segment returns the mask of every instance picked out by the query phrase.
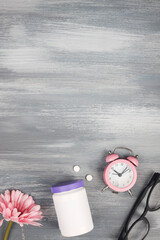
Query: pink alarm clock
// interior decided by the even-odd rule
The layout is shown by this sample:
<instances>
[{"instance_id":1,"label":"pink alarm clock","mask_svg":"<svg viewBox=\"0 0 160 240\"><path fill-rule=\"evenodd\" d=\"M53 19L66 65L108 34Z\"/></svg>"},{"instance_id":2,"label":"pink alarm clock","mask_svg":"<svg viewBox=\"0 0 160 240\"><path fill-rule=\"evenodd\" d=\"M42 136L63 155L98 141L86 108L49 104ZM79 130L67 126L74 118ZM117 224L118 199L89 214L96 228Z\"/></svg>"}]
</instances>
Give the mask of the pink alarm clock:
<instances>
[{"instance_id":1,"label":"pink alarm clock","mask_svg":"<svg viewBox=\"0 0 160 240\"><path fill-rule=\"evenodd\" d=\"M109 188L114 192L118 193L119 192L123 192L128 191L131 197L132 195L131 188L133 187L136 182L137 178L137 173L136 168L138 165L138 161L137 159L138 155L134 156L133 152L131 149L122 147L116 147L113 152L109 151L109 155L106 158L106 162L109 163L105 168L103 174L103 178L106 185L102 190L103 193L107 188ZM125 159L119 158L119 156L114 152L118 149L122 149L127 150L131 153L131 156L129 156Z\"/></svg>"}]
</instances>

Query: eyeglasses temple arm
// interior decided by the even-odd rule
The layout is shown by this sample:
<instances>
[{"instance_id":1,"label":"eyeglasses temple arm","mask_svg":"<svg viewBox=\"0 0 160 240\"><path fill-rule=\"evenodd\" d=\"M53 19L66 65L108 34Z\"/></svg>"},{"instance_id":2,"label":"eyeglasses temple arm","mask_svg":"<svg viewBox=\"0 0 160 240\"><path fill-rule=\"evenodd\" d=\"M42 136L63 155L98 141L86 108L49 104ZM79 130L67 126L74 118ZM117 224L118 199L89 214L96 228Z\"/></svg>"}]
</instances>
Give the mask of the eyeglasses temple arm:
<instances>
[{"instance_id":1,"label":"eyeglasses temple arm","mask_svg":"<svg viewBox=\"0 0 160 240\"><path fill-rule=\"evenodd\" d=\"M127 231L128 225L131 219L137 208L144 198L151 184L151 180L147 185L142 191L134 204L125 222L121 232L119 236L118 240L123 240L123 236Z\"/></svg>"}]
</instances>

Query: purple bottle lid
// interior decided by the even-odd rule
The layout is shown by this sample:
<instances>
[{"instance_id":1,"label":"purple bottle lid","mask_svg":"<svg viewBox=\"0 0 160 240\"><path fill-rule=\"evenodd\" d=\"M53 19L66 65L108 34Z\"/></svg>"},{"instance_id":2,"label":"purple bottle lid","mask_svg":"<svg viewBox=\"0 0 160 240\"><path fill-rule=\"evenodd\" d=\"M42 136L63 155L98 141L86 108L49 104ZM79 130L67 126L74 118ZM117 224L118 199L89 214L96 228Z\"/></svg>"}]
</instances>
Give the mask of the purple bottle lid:
<instances>
[{"instance_id":1,"label":"purple bottle lid","mask_svg":"<svg viewBox=\"0 0 160 240\"><path fill-rule=\"evenodd\" d=\"M51 192L53 193L57 193L73 190L84 186L84 183L82 179L80 180L73 180L59 183L51 187Z\"/></svg>"}]
</instances>

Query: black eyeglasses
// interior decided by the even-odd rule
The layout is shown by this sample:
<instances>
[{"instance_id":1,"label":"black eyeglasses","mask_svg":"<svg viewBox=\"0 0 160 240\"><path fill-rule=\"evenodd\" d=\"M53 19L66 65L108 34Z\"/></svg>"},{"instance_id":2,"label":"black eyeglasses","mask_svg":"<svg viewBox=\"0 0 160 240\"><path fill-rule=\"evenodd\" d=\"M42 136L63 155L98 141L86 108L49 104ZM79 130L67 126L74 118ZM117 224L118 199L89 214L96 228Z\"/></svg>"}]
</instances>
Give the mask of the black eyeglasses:
<instances>
[{"instance_id":1,"label":"black eyeglasses","mask_svg":"<svg viewBox=\"0 0 160 240\"><path fill-rule=\"evenodd\" d=\"M146 186L142 191L136 201L131 210L127 219L126 220L118 240L143 240L148 235L150 228L150 224L146 216L149 210L151 212L156 211L160 209L160 173L154 173L148 184ZM146 197L147 197L145 206L142 204L142 200ZM141 210L142 210L142 214L139 215L141 216L137 216L137 213Z\"/></svg>"}]
</instances>

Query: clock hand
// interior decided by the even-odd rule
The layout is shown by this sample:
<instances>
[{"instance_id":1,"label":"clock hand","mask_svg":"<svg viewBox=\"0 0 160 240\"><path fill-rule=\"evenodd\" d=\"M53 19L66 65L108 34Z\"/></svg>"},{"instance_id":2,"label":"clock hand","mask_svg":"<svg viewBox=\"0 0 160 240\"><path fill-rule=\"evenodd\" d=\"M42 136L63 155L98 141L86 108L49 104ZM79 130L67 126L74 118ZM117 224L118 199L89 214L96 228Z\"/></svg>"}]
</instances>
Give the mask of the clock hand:
<instances>
[{"instance_id":1,"label":"clock hand","mask_svg":"<svg viewBox=\"0 0 160 240\"><path fill-rule=\"evenodd\" d=\"M122 174L113 169L114 173L115 171L119 177L122 175Z\"/></svg>"},{"instance_id":2,"label":"clock hand","mask_svg":"<svg viewBox=\"0 0 160 240\"><path fill-rule=\"evenodd\" d=\"M121 175L122 174L126 171L127 167L124 167L126 168L122 171Z\"/></svg>"},{"instance_id":3,"label":"clock hand","mask_svg":"<svg viewBox=\"0 0 160 240\"><path fill-rule=\"evenodd\" d=\"M128 169L123 173L125 173L130 170Z\"/></svg>"},{"instance_id":4,"label":"clock hand","mask_svg":"<svg viewBox=\"0 0 160 240\"><path fill-rule=\"evenodd\" d=\"M129 171L129 168L127 168L127 170L126 168L124 172L123 170L123 173L121 174L123 174L128 171Z\"/></svg>"},{"instance_id":5,"label":"clock hand","mask_svg":"<svg viewBox=\"0 0 160 240\"><path fill-rule=\"evenodd\" d=\"M119 176L120 173L115 170L112 171L116 172Z\"/></svg>"}]
</instances>

